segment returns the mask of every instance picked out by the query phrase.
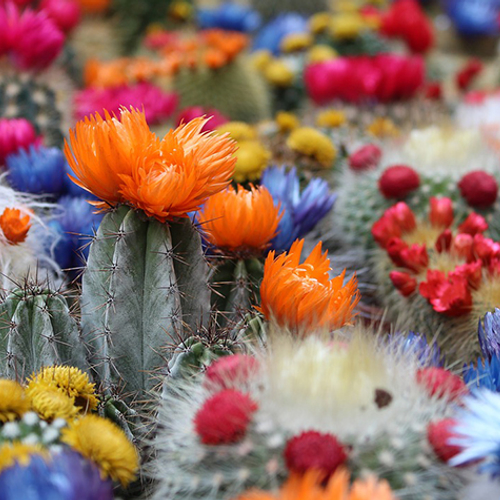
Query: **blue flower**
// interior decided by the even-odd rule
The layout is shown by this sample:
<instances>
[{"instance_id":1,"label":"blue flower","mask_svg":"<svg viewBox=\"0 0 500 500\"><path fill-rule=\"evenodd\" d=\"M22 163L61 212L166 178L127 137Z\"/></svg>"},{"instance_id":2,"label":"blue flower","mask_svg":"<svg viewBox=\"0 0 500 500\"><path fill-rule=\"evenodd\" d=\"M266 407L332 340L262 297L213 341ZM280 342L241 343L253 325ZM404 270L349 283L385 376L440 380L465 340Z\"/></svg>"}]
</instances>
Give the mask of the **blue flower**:
<instances>
[{"instance_id":1,"label":"blue flower","mask_svg":"<svg viewBox=\"0 0 500 500\"><path fill-rule=\"evenodd\" d=\"M433 366L434 367L442 367L444 364L444 356L441 355L441 352L436 342L430 345L429 344L425 335L411 331L407 334L397 332L388 336L388 341L391 348L399 355L406 356L408 355L415 356L418 361L420 366L425 367Z\"/></svg>"},{"instance_id":2,"label":"blue flower","mask_svg":"<svg viewBox=\"0 0 500 500\"><path fill-rule=\"evenodd\" d=\"M222 29L242 32L246 33L255 31L260 27L261 21L261 17L259 13L250 7L241 5L228 1L213 9L200 9L198 12L198 23L201 29L219 28Z\"/></svg>"},{"instance_id":3,"label":"blue flower","mask_svg":"<svg viewBox=\"0 0 500 500\"><path fill-rule=\"evenodd\" d=\"M0 475L0 500L113 500L113 486L111 481L101 479L100 471L96 465L86 460L77 453L70 451L54 454L51 459L46 461L38 456L33 456L27 466L15 465L4 470Z\"/></svg>"},{"instance_id":4,"label":"blue flower","mask_svg":"<svg viewBox=\"0 0 500 500\"><path fill-rule=\"evenodd\" d=\"M452 21L459 32L464 35L497 35L499 30L498 21L498 17L500 9L500 0L447 0L446 7L447 12Z\"/></svg>"},{"instance_id":5,"label":"blue flower","mask_svg":"<svg viewBox=\"0 0 500 500\"><path fill-rule=\"evenodd\" d=\"M62 193L64 186L66 167L66 160L62 151L56 148L50 148L30 146L28 150L22 149L14 154L8 156L6 160L6 164L8 168L8 179L12 187L18 191L36 194L45 194L58 196Z\"/></svg>"},{"instance_id":6,"label":"blue flower","mask_svg":"<svg viewBox=\"0 0 500 500\"><path fill-rule=\"evenodd\" d=\"M489 312L484 316L484 328L480 320L479 322L478 331L479 342L482 352L486 358L490 358L494 356L500 357L500 309L496 308L494 313Z\"/></svg>"},{"instance_id":7,"label":"blue flower","mask_svg":"<svg viewBox=\"0 0 500 500\"><path fill-rule=\"evenodd\" d=\"M484 360L478 359L477 368L474 367L472 363L469 366L465 365L463 375L464 380L471 390L475 391L479 388L483 388L491 390L491 391L500 392L500 358L495 355L489 359Z\"/></svg>"},{"instance_id":8,"label":"blue flower","mask_svg":"<svg viewBox=\"0 0 500 500\"><path fill-rule=\"evenodd\" d=\"M463 401L465 408L460 411L457 417L457 425L453 430L458 436L450 439L448 443L462 447L463 451L449 461L450 465L455 466L472 462L478 460L484 460L479 470L495 476L500 476L500 394L484 389L466 397Z\"/></svg>"},{"instance_id":9,"label":"blue flower","mask_svg":"<svg viewBox=\"0 0 500 500\"><path fill-rule=\"evenodd\" d=\"M279 15L273 20L261 29L254 39L253 48L254 51L261 50L267 50L275 55L279 55L281 50L281 44L283 39L290 34L308 32L308 22L307 18L296 13L285 13Z\"/></svg>"},{"instance_id":10,"label":"blue flower","mask_svg":"<svg viewBox=\"0 0 500 500\"><path fill-rule=\"evenodd\" d=\"M326 181L319 179L313 179L301 193L299 181L295 168L291 169L287 174L285 167L270 167L263 172L261 182L270 192L276 204L280 203L285 212L278 228L278 234L272 242L272 248L279 251L287 251L295 239L304 237L332 208L336 198L336 194L331 194Z\"/></svg>"},{"instance_id":11,"label":"blue flower","mask_svg":"<svg viewBox=\"0 0 500 500\"><path fill-rule=\"evenodd\" d=\"M55 259L62 269L76 268L81 267L85 259L88 255L90 239L98 227L102 218L102 214L93 214L93 207L87 203L84 198L66 196L59 199L59 204L63 211L61 216L50 222L49 226L59 234L59 238L53 251Z\"/></svg>"}]
</instances>

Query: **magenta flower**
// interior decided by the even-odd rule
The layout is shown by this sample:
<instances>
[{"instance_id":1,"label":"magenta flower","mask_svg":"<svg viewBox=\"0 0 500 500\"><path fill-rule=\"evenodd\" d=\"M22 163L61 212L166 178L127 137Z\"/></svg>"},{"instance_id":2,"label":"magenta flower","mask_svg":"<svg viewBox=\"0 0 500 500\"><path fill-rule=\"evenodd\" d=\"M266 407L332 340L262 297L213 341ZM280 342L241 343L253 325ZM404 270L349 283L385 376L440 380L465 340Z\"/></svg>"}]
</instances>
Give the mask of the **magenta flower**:
<instances>
[{"instance_id":1,"label":"magenta flower","mask_svg":"<svg viewBox=\"0 0 500 500\"><path fill-rule=\"evenodd\" d=\"M81 15L81 10L79 4L76 0L42 0L40 6L54 22L59 28L59 29L65 33L70 32L79 23Z\"/></svg>"},{"instance_id":2,"label":"magenta flower","mask_svg":"<svg viewBox=\"0 0 500 500\"><path fill-rule=\"evenodd\" d=\"M177 127L182 123L186 123L190 121L195 118L206 115L207 117L211 117L205 125L202 130L203 132L215 130L218 127L229 121L229 119L222 114L217 110L213 108L204 108L200 106L191 106L183 109L180 113L177 118Z\"/></svg>"},{"instance_id":3,"label":"magenta flower","mask_svg":"<svg viewBox=\"0 0 500 500\"><path fill-rule=\"evenodd\" d=\"M31 145L38 145L42 139L36 136L36 132L32 124L27 120L23 118L16 119L0 118L0 165L4 165L6 157L22 148L26 149Z\"/></svg>"}]
</instances>

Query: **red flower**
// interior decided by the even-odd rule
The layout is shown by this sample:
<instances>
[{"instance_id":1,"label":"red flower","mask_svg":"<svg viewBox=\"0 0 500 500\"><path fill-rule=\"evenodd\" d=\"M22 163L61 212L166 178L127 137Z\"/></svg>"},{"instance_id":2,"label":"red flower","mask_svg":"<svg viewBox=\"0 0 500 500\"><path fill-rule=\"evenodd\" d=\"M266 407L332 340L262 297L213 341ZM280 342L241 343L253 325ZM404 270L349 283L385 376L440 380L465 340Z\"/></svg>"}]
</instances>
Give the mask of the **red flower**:
<instances>
[{"instance_id":1,"label":"red flower","mask_svg":"<svg viewBox=\"0 0 500 500\"><path fill-rule=\"evenodd\" d=\"M428 270L427 275L427 281L421 282L419 286L419 293L429 301L435 311L451 317L458 317L469 313L472 305L472 298L468 283L466 278L457 275L446 277L442 271Z\"/></svg>"},{"instance_id":2,"label":"red flower","mask_svg":"<svg viewBox=\"0 0 500 500\"><path fill-rule=\"evenodd\" d=\"M442 88L440 83L438 82L429 82L425 90L425 96L427 99L434 100L441 100L442 98Z\"/></svg>"},{"instance_id":3,"label":"red flower","mask_svg":"<svg viewBox=\"0 0 500 500\"><path fill-rule=\"evenodd\" d=\"M446 229L439 235L436 241L435 246L436 250L440 253L450 250L452 241L452 234L451 230L447 229Z\"/></svg>"},{"instance_id":4,"label":"red flower","mask_svg":"<svg viewBox=\"0 0 500 500\"><path fill-rule=\"evenodd\" d=\"M479 233L482 233L488 229L488 224L484 218L480 215L474 212L469 215L463 223L458 226L458 232L463 233L469 234L472 236Z\"/></svg>"},{"instance_id":5,"label":"red flower","mask_svg":"<svg viewBox=\"0 0 500 500\"><path fill-rule=\"evenodd\" d=\"M426 247L425 245L412 244L410 247L404 248L400 251L399 258L402 263L402 267L404 267L416 273L423 271L429 264L429 260Z\"/></svg>"},{"instance_id":6,"label":"red flower","mask_svg":"<svg viewBox=\"0 0 500 500\"><path fill-rule=\"evenodd\" d=\"M400 237L405 233L411 232L416 226L416 220L414 214L405 202L400 202L385 211L383 215L372 227L372 235L381 247L386 247L391 239Z\"/></svg>"},{"instance_id":7,"label":"red flower","mask_svg":"<svg viewBox=\"0 0 500 500\"><path fill-rule=\"evenodd\" d=\"M387 244L385 248L389 256L395 265L399 267L404 267L404 261L401 255L402 251L408 249L408 244L400 238L394 236Z\"/></svg>"},{"instance_id":8,"label":"red flower","mask_svg":"<svg viewBox=\"0 0 500 500\"><path fill-rule=\"evenodd\" d=\"M430 211L429 218L432 225L436 227L441 227L448 228L452 224L454 217L452 200L444 197L442 198L430 197Z\"/></svg>"},{"instance_id":9,"label":"red flower","mask_svg":"<svg viewBox=\"0 0 500 500\"><path fill-rule=\"evenodd\" d=\"M287 443L284 452L284 456L287 468L292 472L302 474L312 469L320 471L326 477L331 475L340 465L344 464L347 459L347 453L345 447L338 441L336 437L330 434L325 434L314 431L307 431L290 439Z\"/></svg>"},{"instance_id":10,"label":"red flower","mask_svg":"<svg viewBox=\"0 0 500 500\"><path fill-rule=\"evenodd\" d=\"M417 283L416 279L409 274L404 272L396 271L391 271L389 276L392 282L396 289L400 292L402 296L407 297L413 294L417 287Z\"/></svg>"},{"instance_id":11,"label":"red flower","mask_svg":"<svg viewBox=\"0 0 500 500\"><path fill-rule=\"evenodd\" d=\"M242 354L234 354L236 355L225 356L220 358L211 364L206 371L205 378L211 387L216 387L220 389L224 388L233 387L236 385L243 384L249 380L254 375L258 368L258 362L254 357Z\"/></svg>"},{"instance_id":12,"label":"red flower","mask_svg":"<svg viewBox=\"0 0 500 500\"><path fill-rule=\"evenodd\" d=\"M468 391L467 386L461 378L447 370L439 367L426 367L418 370L416 376L417 382L424 387L430 396L436 396L439 398L445 398L454 401L460 400Z\"/></svg>"},{"instance_id":13,"label":"red flower","mask_svg":"<svg viewBox=\"0 0 500 500\"><path fill-rule=\"evenodd\" d=\"M463 258L468 262L473 260L473 237L469 234L465 233L461 233L456 235L453 241L451 251L456 255Z\"/></svg>"},{"instance_id":14,"label":"red flower","mask_svg":"<svg viewBox=\"0 0 500 500\"><path fill-rule=\"evenodd\" d=\"M210 445L216 445L236 442L244 436L251 419L252 415L258 408L257 404L247 395L235 390L225 389L206 400L196 415L194 421L196 431L200 438L202 443Z\"/></svg>"},{"instance_id":15,"label":"red flower","mask_svg":"<svg viewBox=\"0 0 500 500\"><path fill-rule=\"evenodd\" d=\"M470 206L481 208L485 208L494 204L497 198L498 192L498 185L496 179L489 174L483 171L475 171L464 175L458 185L462 195L467 201Z\"/></svg>"},{"instance_id":16,"label":"red flower","mask_svg":"<svg viewBox=\"0 0 500 500\"><path fill-rule=\"evenodd\" d=\"M473 289L478 289L481 283L482 279L482 263L479 259L477 261L457 266L449 275L451 277L457 276L465 279L470 287Z\"/></svg>"},{"instance_id":17,"label":"red flower","mask_svg":"<svg viewBox=\"0 0 500 500\"><path fill-rule=\"evenodd\" d=\"M358 149L350 155L349 160L349 165L352 170L358 171L362 171L374 168L378 165L380 161L382 156L382 152L380 148L373 144L366 144Z\"/></svg>"},{"instance_id":18,"label":"red flower","mask_svg":"<svg viewBox=\"0 0 500 500\"><path fill-rule=\"evenodd\" d=\"M458 424L454 419L448 418L429 424L427 430L427 437L429 442L437 457L444 462L448 462L452 458L457 455L462 451L462 448L456 445L449 444L450 439L458 436L452 429Z\"/></svg>"},{"instance_id":19,"label":"red flower","mask_svg":"<svg viewBox=\"0 0 500 500\"><path fill-rule=\"evenodd\" d=\"M384 197L389 198L404 198L411 192L418 188L420 184L420 178L416 171L410 167L403 165L394 165L396 166L389 167L385 170L379 180L379 188Z\"/></svg>"},{"instance_id":20,"label":"red flower","mask_svg":"<svg viewBox=\"0 0 500 500\"><path fill-rule=\"evenodd\" d=\"M467 62L463 68L457 73L456 77L456 81L457 85L460 90L466 90L470 85L475 76L476 76L483 70L483 66L480 60L476 59L472 59Z\"/></svg>"},{"instance_id":21,"label":"red flower","mask_svg":"<svg viewBox=\"0 0 500 500\"><path fill-rule=\"evenodd\" d=\"M473 239L472 251L474 256L482 261L484 264L488 265L492 259L497 258L500 254L500 243L496 242L490 238L486 238L483 234L476 234Z\"/></svg>"}]
</instances>

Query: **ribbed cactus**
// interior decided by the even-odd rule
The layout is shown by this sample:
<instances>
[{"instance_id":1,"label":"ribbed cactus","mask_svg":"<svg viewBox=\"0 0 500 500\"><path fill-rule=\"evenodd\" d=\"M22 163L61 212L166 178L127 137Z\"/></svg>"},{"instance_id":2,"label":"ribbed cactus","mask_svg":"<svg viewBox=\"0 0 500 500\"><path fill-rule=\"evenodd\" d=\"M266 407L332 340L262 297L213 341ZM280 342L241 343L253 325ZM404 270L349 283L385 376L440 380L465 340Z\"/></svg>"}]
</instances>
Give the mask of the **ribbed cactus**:
<instances>
[{"instance_id":1,"label":"ribbed cactus","mask_svg":"<svg viewBox=\"0 0 500 500\"><path fill-rule=\"evenodd\" d=\"M65 296L58 292L28 285L14 290L4 299L0 305L0 376L14 379L21 380L45 366L59 364L69 364L85 370L87 366L86 359L86 350L79 333L78 325L70 310L68 302Z\"/></svg>"},{"instance_id":2,"label":"ribbed cactus","mask_svg":"<svg viewBox=\"0 0 500 500\"><path fill-rule=\"evenodd\" d=\"M62 123L61 125L62 117L61 113L58 109L56 93L49 87L30 78L24 78L11 75L0 76L0 116L8 118L24 118L30 121L44 138L44 144L50 146L56 146L61 147L63 142L63 135L61 131Z\"/></svg>"},{"instance_id":3,"label":"ribbed cactus","mask_svg":"<svg viewBox=\"0 0 500 500\"><path fill-rule=\"evenodd\" d=\"M181 99L181 107L200 106L216 109L233 120L242 121L253 123L268 118L271 112L271 108L269 92L261 77L246 59L241 56L232 62L218 69L211 69L204 67L189 69L182 69L176 76L174 80L174 87Z\"/></svg>"},{"instance_id":4,"label":"ribbed cactus","mask_svg":"<svg viewBox=\"0 0 500 500\"><path fill-rule=\"evenodd\" d=\"M87 268L83 277L81 302L83 335L87 342L91 345L93 365L106 392L111 396L119 393L131 395L129 399L143 399L156 384L155 374L160 377L168 372L168 344L177 344L205 321L209 308L209 296L199 236L188 221L179 227L172 223L172 228L155 220L150 219L128 207L123 206L105 215L90 249Z\"/></svg>"}]
</instances>

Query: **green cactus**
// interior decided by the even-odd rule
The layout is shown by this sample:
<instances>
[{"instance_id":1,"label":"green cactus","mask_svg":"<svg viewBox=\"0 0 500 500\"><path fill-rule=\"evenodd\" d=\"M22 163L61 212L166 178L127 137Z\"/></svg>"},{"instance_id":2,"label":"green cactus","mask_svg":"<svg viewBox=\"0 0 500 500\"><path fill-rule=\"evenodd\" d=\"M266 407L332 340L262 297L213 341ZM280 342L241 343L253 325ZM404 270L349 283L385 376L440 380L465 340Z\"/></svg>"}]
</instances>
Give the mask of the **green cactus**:
<instances>
[{"instance_id":1,"label":"green cactus","mask_svg":"<svg viewBox=\"0 0 500 500\"><path fill-rule=\"evenodd\" d=\"M269 91L261 77L245 57L241 56L232 62L218 69L211 69L204 67L200 67L192 69L182 68L174 80L174 88L181 98L181 108L191 106L201 106L215 108L233 120L242 121L253 123L270 117L271 109Z\"/></svg>"},{"instance_id":2,"label":"green cactus","mask_svg":"<svg viewBox=\"0 0 500 500\"><path fill-rule=\"evenodd\" d=\"M143 214L123 206L105 215L90 249L87 267L83 277L81 302L83 336L91 347L94 369L107 395L126 394L125 401L129 402L133 399L143 399L155 385L155 375L160 376L168 372L168 355L166 347L173 339L176 343L190 335L193 329L203 324L208 314L209 298L201 249L200 237L193 227L184 222L181 227L171 226L146 218ZM196 267L191 267L195 259L200 259ZM198 253L193 252L191 247L198 247Z\"/></svg>"},{"instance_id":3,"label":"green cactus","mask_svg":"<svg viewBox=\"0 0 500 500\"><path fill-rule=\"evenodd\" d=\"M272 1L266 0L251 0L252 7L260 13L264 20L269 20L283 12L293 12L308 15L316 14L316 13L329 10L329 0L311 0L306 2L299 0L276 0Z\"/></svg>"},{"instance_id":4,"label":"green cactus","mask_svg":"<svg viewBox=\"0 0 500 500\"><path fill-rule=\"evenodd\" d=\"M59 292L42 289L36 286L27 285L23 288L16 289L7 295L0 305L0 376L18 380L22 380L45 366L60 364L70 364L84 370L88 367L86 360L86 350L79 333L78 325L70 310L66 297Z\"/></svg>"},{"instance_id":5,"label":"green cactus","mask_svg":"<svg viewBox=\"0 0 500 500\"><path fill-rule=\"evenodd\" d=\"M0 77L0 116L8 118L24 118L30 121L39 133L43 135L45 145L62 147L63 143L62 124L62 114L58 109L56 93L49 87L30 78L26 79L18 76L4 75Z\"/></svg>"}]
</instances>

